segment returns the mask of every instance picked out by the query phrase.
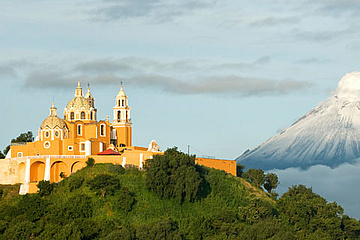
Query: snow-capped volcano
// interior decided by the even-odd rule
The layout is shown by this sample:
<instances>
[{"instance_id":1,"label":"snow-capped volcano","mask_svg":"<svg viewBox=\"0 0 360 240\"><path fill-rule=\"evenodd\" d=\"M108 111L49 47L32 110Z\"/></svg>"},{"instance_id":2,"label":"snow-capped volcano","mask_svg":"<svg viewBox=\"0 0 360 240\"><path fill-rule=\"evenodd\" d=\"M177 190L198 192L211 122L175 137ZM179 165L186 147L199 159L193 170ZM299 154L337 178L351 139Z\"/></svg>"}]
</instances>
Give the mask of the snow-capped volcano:
<instances>
[{"instance_id":1,"label":"snow-capped volcano","mask_svg":"<svg viewBox=\"0 0 360 240\"><path fill-rule=\"evenodd\" d=\"M335 167L345 162L353 162L356 158L360 158L360 72L353 72L345 75L339 82L335 93L324 102L320 104L305 115L289 127L254 149L246 152L236 159L239 163L244 165L248 168L260 168L267 170L276 168L283 169L290 167L297 167L306 168L312 165L320 164Z\"/></svg>"}]
</instances>

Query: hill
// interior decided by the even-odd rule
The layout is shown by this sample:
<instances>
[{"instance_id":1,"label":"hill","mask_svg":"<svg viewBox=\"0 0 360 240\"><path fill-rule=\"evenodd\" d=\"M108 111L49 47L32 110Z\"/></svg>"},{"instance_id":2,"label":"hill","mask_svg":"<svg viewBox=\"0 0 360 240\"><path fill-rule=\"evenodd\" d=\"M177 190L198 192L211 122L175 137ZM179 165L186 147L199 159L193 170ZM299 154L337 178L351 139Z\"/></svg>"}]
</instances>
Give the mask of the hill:
<instances>
[{"instance_id":1,"label":"hill","mask_svg":"<svg viewBox=\"0 0 360 240\"><path fill-rule=\"evenodd\" d=\"M148 165L145 172L131 167L125 169L118 165L106 164L97 164L91 167L86 167L57 184L40 183L40 193L21 196L11 196L12 190L7 188L2 195L0 207L0 239L172 239L324 239L357 239L360 235L360 227L359 222L342 214L342 208L335 203L330 203L304 186L294 186L278 200L273 199L261 189L249 183L243 178L235 177L224 172L195 165L192 159L187 160L185 154L175 155L164 154ZM169 179L169 181L158 182L154 185L150 179L152 168L163 166L166 161L168 171L164 179L158 176L163 171L156 169L157 180ZM175 183L168 195L160 193L152 187ZM180 183L170 180L183 177L184 181ZM199 186L189 179L200 179ZM187 198L193 189L196 193L192 198ZM170 159L186 159L179 161L165 160ZM199 188L189 187L195 185Z\"/></svg>"},{"instance_id":2,"label":"hill","mask_svg":"<svg viewBox=\"0 0 360 240\"><path fill-rule=\"evenodd\" d=\"M347 74L339 81L338 86L333 95L324 102L320 104L306 114L293 124L254 149L246 152L236 159L240 163L250 168L262 168L263 170L276 169L285 169L291 167L307 168L313 165L321 164L332 167L336 167L345 162L353 163L355 159L360 158L360 85L360 72L353 72Z\"/></svg>"}]
</instances>

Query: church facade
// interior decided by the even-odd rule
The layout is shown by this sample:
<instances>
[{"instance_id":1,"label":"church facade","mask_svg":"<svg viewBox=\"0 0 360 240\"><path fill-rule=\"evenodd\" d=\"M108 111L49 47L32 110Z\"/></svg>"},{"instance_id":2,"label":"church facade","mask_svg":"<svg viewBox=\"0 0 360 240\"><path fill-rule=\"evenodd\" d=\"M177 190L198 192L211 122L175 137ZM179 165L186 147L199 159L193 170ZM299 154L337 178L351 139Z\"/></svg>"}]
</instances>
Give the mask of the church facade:
<instances>
[{"instance_id":1,"label":"church facade","mask_svg":"<svg viewBox=\"0 0 360 240\"><path fill-rule=\"evenodd\" d=\"M89 157L93 158L96 163L107 163L120 164L125 167L130 165L142 168L145 160L152 158L154 154L163 154L155 141L151 142L148 148L132 146L132 127L129 102L122 86L115 98L115 103L113 109L113 118L111 123L108 116L105 120L98 120L95 105L95 99L92 95L89 86L85 95L79 81L74 96L68 103L63 113L63 118L59 117L57 110L53 103L50 109L49 116L43 121L33 142L25 143L13 143L5 159L0 160L0 184L12 184L21 183L20 194L32 193L37 191L37 183L42 180L57 182L82 168L86 166L86 162ZM198 164L223 170L236 176L236 161L216 159L196 158Z\"/></svg>"}]
</instances>

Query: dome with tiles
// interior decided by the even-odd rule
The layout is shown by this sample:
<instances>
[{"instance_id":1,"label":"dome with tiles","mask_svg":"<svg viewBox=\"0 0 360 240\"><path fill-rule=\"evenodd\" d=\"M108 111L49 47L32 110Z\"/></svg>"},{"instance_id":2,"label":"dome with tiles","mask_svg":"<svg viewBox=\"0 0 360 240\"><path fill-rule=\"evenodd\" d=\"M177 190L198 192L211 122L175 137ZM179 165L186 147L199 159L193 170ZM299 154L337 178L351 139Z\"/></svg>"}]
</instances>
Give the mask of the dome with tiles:
<instances>
[{"instance_id":1,"label":"dome with tiles","mask_svg":"<svg viewBox=\"0 0 360 240\"><path fill-rule=\"evenodd\" d=\"M51 129L56 129L54 128L58 127L61 129L66 128L66 124L65 121L57 116L57 108L54 107L54 103L50 109L50 114L42 123L40 127L40 129L43 129L47 127Z\"/></svg>"}]
</instances>

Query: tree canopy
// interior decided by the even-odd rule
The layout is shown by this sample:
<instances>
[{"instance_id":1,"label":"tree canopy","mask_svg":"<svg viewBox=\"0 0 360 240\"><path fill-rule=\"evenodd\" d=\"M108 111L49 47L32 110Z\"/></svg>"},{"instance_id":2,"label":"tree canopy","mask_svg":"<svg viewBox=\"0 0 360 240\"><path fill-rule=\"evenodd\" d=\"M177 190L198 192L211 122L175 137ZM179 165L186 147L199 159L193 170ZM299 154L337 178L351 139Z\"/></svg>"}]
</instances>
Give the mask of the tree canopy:
<instances>
[{"instance_id":1,"label":"tree canopy","mask_svg":"<svg viewBox=\"0 0 360 240\"><path fill-rule=\"evenodd\" d=\"M195 156L191 156L178 151L176 147L175 148L171 148L165 151L163 155L156 155L151 159L147 160L145 165L146 173L146 184L147 188L157 193L161 198L175 198L182 202L186 200L191 202L195 200L199 194L200 186L203 181L195 166Z\"/></svg>"}]
</instances>

